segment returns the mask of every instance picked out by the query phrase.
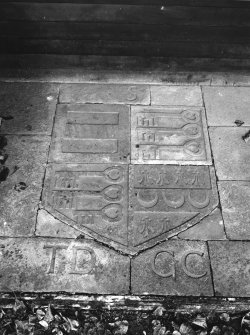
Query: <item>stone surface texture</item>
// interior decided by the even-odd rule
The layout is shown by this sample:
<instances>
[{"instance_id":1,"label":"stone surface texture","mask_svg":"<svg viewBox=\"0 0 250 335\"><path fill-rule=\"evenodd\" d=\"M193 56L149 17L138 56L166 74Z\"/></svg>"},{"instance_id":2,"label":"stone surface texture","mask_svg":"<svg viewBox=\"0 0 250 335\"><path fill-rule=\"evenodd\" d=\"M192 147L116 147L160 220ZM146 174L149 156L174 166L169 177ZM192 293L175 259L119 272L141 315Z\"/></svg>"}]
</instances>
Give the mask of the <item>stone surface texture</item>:
<instances>
[{"instance_id":1,"label":"stone surface texture","mask_svg":"<svg viewBox=\"0 0 250 335\"><path fill-rule=\"evenodd\" d=\"M242 242L228 241L208 241L214 281L215 291L215 296L234 297L249 297L250 295L250 243L241 241Z\"/></svg>"},{"instance_id":2,"label":"stone surface texture","mask_svg":"<svg viewBox=\"0 0 250 335\"><path fill-rule=\"evenodd\" d=\"M0 83L0 116L2 119L1 133L8 134L51 134L53 123L53 119L55 112L59 91L58 85L46 83Z\"/></svg>"},{"instance_id":3,"label":"stone surface texture","mask_svg":"<svg viewBox=\"0 0 250 335\"><path fill-rule=\"evenodd\" d=\"M203 106L202 96L201 92L201 88L198 86L151 86L151 101L152 105L157 105L180 106Z\"/></svg>"},{"instance_id":4,"label":"stone surface texture","mask_svg":"<svg viewBox=\"0 0 250 335\"><path fill-rule=\"evenodd\" d=\"M58 218L69 223L84 232L86 231L91 234L94 233L105 238L110 239L123 245L127 245L127 228L128 186L128 165L94 164L72 165L61 165L55 164L49 166L46 173L45 190L43 196L43 204L48 211Z\"/></svg>"},{"instance_id":5,"label":"stone surface texture","mask_svg":"<svg viewBox=\"0 0 250 335\"><path fill-rule=\"evenodd\" d=\"M131 158L132 163L137 164L141 163L146 164L182 164L207 165L211 164L211 157L209 145L205 114L203 108L173 107L152 107L134 106L131 111L131 145L132 149Z\"/></svg>"},{"instance_id":6,"label":"stone surface texture","mask_svg":"<svg viewBox=\"0 0 250 335\"><path fill-rule=\"evenodd\" d=\"M181 239L196 240L222 240L226 239L226 237L224 225L222 217L221 212L217 207L213 212L204 218L198 223L192 227L181 233L177 236Z\"/></svg>"},{"instance_id":7,"label":"stone surface texture","mask_svg":"<svg viewBox=\"0 0 250 335\"><path fill-rule=\"evenodd\" d=\"M125 163L129 162L130 156L130 130L129 128L130 110L128 106L116 105L92 104L85 104L73 105L59 104L57 110L49 161L72 163L70 162L81 163L98 163L121 162Z\"/></svg>"},{"instance_id":8,"label":"stone surface texture","mask_svg":"<svg viewBox=\"0 0 250 335\"><path fill-rule=\"evenodd\" d=\"M143 248L148 247L162 240L167 237L175 235L199 222L202 218L211 213L218 204L217 188L216 186L214 170L206 166L187 166L145 165L134 165L130 167L130 185L129 206L130 210L129 231L129 241L134 247Z\"/></svg>"},{"instance_id":9,"label":"stone surface texture","mask_svg":"<svg viewBox=\"0 0 250 335\"><path fill-rule=\"evenodd\" d=\"M64 71L56 81L53 72L35 80L44 82L4 82L0 83L0 208L0 292L62 292L94 295L137 295L242 297L250 297L250 168L250 134L250 118L248 110L250 88L220 87L221 81L216 82L217 87L202 87L198 85L174 85L158 83L139 84L148 76L142 73L137 82L133 73L131 83L118 80L119 76L115 77L116 83L75 83L84 79L82 73L76 74L74 83L67 78L62 79ZM59 84L46 83L48 76ZM245 122L241 127L236 127L235 120Z\"/></svg>"},{"instance_id":10,"label":"stone surface texture","mask_svg":"<svg viewBox=\"0 0 250 335\"><path fill-rule=\"evenodd\" d=\"M207 113L208 123L209 126L236 126L235 121L238 120L244 122L244 126L250 126L250 115L249 111L250 99L250 87L203 87L204 99Z\"/></svg>"},{"instance_id":11,"label":"stone surface texture","mask_svg":"<svg viewBox=\"0 0 250 335\"><path fill-rule=\"evenodd\" d=\"M37 221L35 235L38 236L52 237L63 238L78 238L81 234L81 232L72 227L65 223L57 219L50 214L45 210L41 208L38 212L37 217Z\"/></svg>"},{"instance_id":12,"label":"stone surface texture","mask_svg":"<svg viewBox=\"0 0 250 335\"><path fill-rule=\"evenodd\" d=\"M211 127L209 130L216 171L218 176L219 180L250 180L250 141L246 142L241 138L249 131L249 128L242 127L238 128L226 127L219 127L215 128Z\"/></svg>"},{"instance_id":13,"label":"stone surface texture","mask_svg":"<svg viewBox=\"0 0 250 335\"><path fill-rule=\"evenodd\" d=\"M150 88L146 85L126 85L104 84L65 84L61 85L59 101L62 103L99 103L110 104L108 103L117 104L132 104L149 105L150 101Z\"/></svg>"},{"instance_id":14,"label":"stone surface texture","mask_svg":"<svg viewBox=\"0 0 250 335\"><path fill-rule=\"evenodd\" d=\"M34 136L6 136L7 145L5 148L8 157L5 163L9 170L9 174L6 180L0 183L0 236L22 236L33 235L36 221L36 215L41 196L43 181L47 159L47 156L50 142L48 137Z\"/></svg>"},{"instance_id":15,"label":"stone surface texture","mask_svg":"<svg viewBox=\"0 0 250 335\"><path fill-rule=\"evenodd\" d=\"M12 238L0 240L1 264L1 276L0 291L46 292L61 291L75 293L73 292L108 294L127 294L129 287L129 258L125 256L120 255L112 250L103 247L92 241L80 241L50 238L45 239L41 238L18 239Z\"/></svg>"},{"instance_id":16,"label":"stone surface texture","mask_svg":"<svg viewBox=\"0 0 250 335\"><path fill-rule=\"evenodd\" d=\"M132 292L134 294L174 295L194 296L198 296L202 295L209 296L213 295L213 289L210 270L208 254L206 244L203 242L185 241L174 240L165 242L154 248L146 251L133 259L132 260L131 276Z\"/></svg>"},{"instance_id":17,"label":"stone surface texture","mask_svg":"<svg viewBox=\"0 0 250 335\"><path fill-rule=\"evenodd\" d=\"M223 181L219 183L219 190L222 208L222 211L225 224L226 232L229 239L236 240L250 240L250 206L249 208L250 200L250 182L232 181Z\"/></svg>"}]
</instances>

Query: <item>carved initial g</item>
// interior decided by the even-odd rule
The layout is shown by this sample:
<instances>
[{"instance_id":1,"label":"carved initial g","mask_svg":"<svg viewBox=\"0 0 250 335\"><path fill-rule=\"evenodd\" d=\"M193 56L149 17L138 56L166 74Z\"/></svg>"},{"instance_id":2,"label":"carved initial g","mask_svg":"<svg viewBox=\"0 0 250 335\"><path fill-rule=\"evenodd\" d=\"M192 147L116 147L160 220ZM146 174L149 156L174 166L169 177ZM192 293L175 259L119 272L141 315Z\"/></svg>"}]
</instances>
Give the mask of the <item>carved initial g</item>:
<instances>
[{"instance_id":1,"label":"carved initial g","mask_svg":"<svg viewBox=\"0 0 250 335\"><path fill-rule=\"evenodd\" d=\"M169 252L164 249L160 250L158 249L153 258L152 265L151 263L153 272L157 274L159 276L165 278L172 277L175 281L176 276L175 263L174 257L174 253ZM167 273L163 271L165 270L163 269L158 269L158 267L156 265L157 258L161 257L160 256L165 259L171 257L172 259L173 264L171 269Z\"/></svg>"}]
</instances>

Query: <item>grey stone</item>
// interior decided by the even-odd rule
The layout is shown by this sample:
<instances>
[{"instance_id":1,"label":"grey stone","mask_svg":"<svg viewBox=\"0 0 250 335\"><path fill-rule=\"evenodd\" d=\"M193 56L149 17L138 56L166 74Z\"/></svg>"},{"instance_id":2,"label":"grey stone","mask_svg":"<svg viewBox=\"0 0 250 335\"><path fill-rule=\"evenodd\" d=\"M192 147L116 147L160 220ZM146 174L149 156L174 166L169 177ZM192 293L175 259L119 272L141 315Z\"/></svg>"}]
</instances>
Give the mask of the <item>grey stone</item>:
<instances>
[{"instance_id":1,"label":"grey stone","mask_svg":"<svg viewBox=\"0 0 250 335\"><path fill-rule=\"evenodd\" d=\"M194 225L211 212L218 204L218 196L214 171L212 167L204 166L177 166L155 165L132 165L130 168L130 186L129 207L130 211L129 219L129 243L136 249L144 249L179 233Z\"/></svg>"},{"instance_id":2,"label":"grey stone","mask_svg":"<svg viewBox=\"0 0 250 335\"><path fill-rule=\"evenodd\" d=\"M65 223L57 219L43 209L42 209L38 211L36 228L35 235L38 236L52 237L63 238L76 238L80 236L81 232L72 227Z\"/></svg>"},{"instance_id":3,"label":"grey stone","mask_svg":"<svg viewBox=\"0 0 250 335\"><path fill-rule=\"evenodd\" d=\"M7 146L5 147L8 157L5 164L9 169L9 174L6 180L0 183L0 236L24 236L33 234L36 220L36 215L40 199L48 151L50 141L48 137L34 136L6 136Z\"/></svg>"},{"instance_id":4,"label":"grey stone","mask_svg":"<svg viewBox=\"0 0 250 335\"><path fill-rule=\"evenodd\" d=\"M63 291L73 293L122 294L128 294L129 284L129 258L121 255L110 249L103 247L92 241L78 241L66 239L42 238L9 238L0 240L1 266L1 280L0 287L1 291L48 292Z\"/></svg>"},{"instance_id":5,"label":"grey stone","mask_svg":"<svg viewBox=\"0 0 250 335\"><path fill-rule=\"evenodd\" d=\"M131 159L132 163L137 164L141 163L148 164L180 164L207 165L211 164L211 157L207 131L205 114L203 108L183 107L150 107L137 106L132 107L131 116Z\"/></svg>"},{"instance_id":6,"label":"grey stone","mask_svg":"<svg viewBox=\"0 0 250 335\"><path fill-rule=\"evenodd\" d=\"M216 170L219 180L250 180L250 171L249 167L250 163L250 142L246 143L242 138L248 130L248 128L242 127L238 128L228 127L219 127L215 128L209 128L212 148Z\"/></svg>"},{"instance_id":7,"label":"grey stone","mask_svg":"<svg viewBox=\"0 0 250 335\"><path fill-rule=\"evenodd\" d=\"M213 295L213 290L207 248L206 244L202 242L172 240L163 243L155 248L146 251L133 259L132 260L131 276L132 294L138 294L167 295L198 296L209 296Z\"/></svg>"},{"instance_id":8,"label":"grey stone","mask_svg":"<svg viewBox=\"0 0 250 335\"><path fill-rule=\"evenodd\" d=\"M249 206L250 200L250 182L228 181L219 182L219 187L220 197L222 208L222 212L225 224L226 230L227 235L229 239L238 240L250 240L250 210Z\"/></svg>"},{"instance_id":9,"label":"grey stone","mask_svg":"<svg viewBox=\"0 0 250 335\"><path fill-rule=\"evenodd\" d=\"M151 86L151 105L158 105L179 106L203 106L202 95L200 86Z\"/></svg>"},{"instance_id":10,"label":"grey stone","mask_svg":"<svg viewBox=\"0 0 250 335\"><path fill-rule=\"evenodd\" d=\"M96 163L123 162L125 163L130 161L130 133L129 124L130 112L128 106L114 105L92 104L78 105L58 105L49 160L58 162L79 163Z\"/></svg>"},{"instance_id":11,"label":"grey stone","mask_svg":"<svg viewBox=\"0 0 250 335\"><path fill-rule=\"evenodd\" d=\"M61 85L59 101L62 103L101 103L110 104L108 103L117 104L135 104L150 105L150 91L148 86L144 85L130 85L108 84L64 84Z\"/></svg>"},{"instance_id":12,"label":"grey stone","mask_svg":"<svg viewBox=\"0 0 250 335\"><path fill-rule=\"evenodd\" d=\"M58 219L65 222L83 232L89 233L99 239L110 242L113 241L127 246L127 220L128 215L127 211L128 203L128 165L102 164L90 164L74 165L70 164L66 165L55 164L49 166L46 172L45 189L43 193L43 205L49 213Z\"/></svg>"},{"instance_id":13,"label":"grey stone","mask_svg":"<svg viewBox=\"0 0 250 335\"><path fill-rule=\"evenodd\" d=\"M59 90L59 86L54 84L42 83L0 83L0 117L3 118L2 123L1 132L5 134L51 134L56 106Z\"/></svg>"},{"instance_id":14,"label":"grey stone","mask_svg":"<svg viewBox=\"0 0 250 335\"><path fill-rule=\"evenodd\" d=\"M250 297L250 271L249 267L250 261L250 242L224 241L208 241L210 257L213 273L213 278L216 296L235 297Z\"/></svg>"},{"instance_id":15,"label":"grey stone","mask_svg":"<svg viewBox=\"0 0 250 335\"><path fill-rule=\"evenodd\" d=\"M250 88L246 87L203 87L206 111L207 112L208 124L210 126L236 126L235 120L240 120L244 122L244 125L250 125L250 115L249 111L250 99Z\"/></svg>"},{"instance_id":16,"label":"grey stone","mask_svg":"<svg viewBox=\"0 0 250 335\"><path fill-rule=\"evenodd\" d=\"M222 240L226 239L226 237L224 229L224 225L221 213L219 209L217 208L210 214L206 217L204 218L197 224L183 232L178 235L179 239L198 240Z\"/></svg>"}]
</instances>

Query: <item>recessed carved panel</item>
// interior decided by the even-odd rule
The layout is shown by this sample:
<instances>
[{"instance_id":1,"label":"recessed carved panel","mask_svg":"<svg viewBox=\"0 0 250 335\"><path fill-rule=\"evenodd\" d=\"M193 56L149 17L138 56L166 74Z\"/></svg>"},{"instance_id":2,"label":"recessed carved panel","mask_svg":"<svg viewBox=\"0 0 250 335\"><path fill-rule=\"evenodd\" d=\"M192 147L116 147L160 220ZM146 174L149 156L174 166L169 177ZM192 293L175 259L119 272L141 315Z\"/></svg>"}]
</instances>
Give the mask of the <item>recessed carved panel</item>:
<instances>
[{"instance_id":1,"label":"recessed carved panel","mask_svg":"<svg viewBox=\"0 0 250 335\"><path fill-rule=\"evenodd\" d=\"M43 203L47 210L52 213L58 218L72 225L83 232L87 231L100 237L103 237L119 243L123 245L127 245L127 202L128 194L127 183L128 185L127 177L128 167L124 165L84 164L85 165L55 165L49 167L47 171L45 190L43 197Z\"/></svg>"},{"instance_id":2,"label":"recessed carved panel","mask_svg":"<svg viewBox=\"0 0 250 335\"><path fill-rule=\"evenodd\" d=\"M136 248L146 248L180 231L184 230L198 222L205 216L211 212L218 202L214 171L211 167L205 166L177 166L155 165L134 165L130 167L130 207L129 236L129 243Z\"/></svg>"},{"instance_id":3,"label":"recessed carved panel","mask_svg":"<svg viewBox=\"0 0 250 335\"><path fill-rule=\"evenodd\" d=\"M58 104L55 125L49 159L51 161L73 163L100 163L98 162L107 163L112 162L125 163L129 161L130 155L130 151L129 106L119 105L104 105L100 104L70 105Z\"/></svg>"},{"instance_id":4,"label":"recessed carved panel","mask_svg":"<svg viewBox=\"0 0 250 335\"><path fill-rule=\"evenodd\" d=\"M184 107L153 107L133 106L131 113L131 132L132 154L131 152L132 163L138 164L142 163L147 164L187 164L204 165L211 164L211 160L206 125L204 110L202 108Z\"/></svg>"}]
</instances>

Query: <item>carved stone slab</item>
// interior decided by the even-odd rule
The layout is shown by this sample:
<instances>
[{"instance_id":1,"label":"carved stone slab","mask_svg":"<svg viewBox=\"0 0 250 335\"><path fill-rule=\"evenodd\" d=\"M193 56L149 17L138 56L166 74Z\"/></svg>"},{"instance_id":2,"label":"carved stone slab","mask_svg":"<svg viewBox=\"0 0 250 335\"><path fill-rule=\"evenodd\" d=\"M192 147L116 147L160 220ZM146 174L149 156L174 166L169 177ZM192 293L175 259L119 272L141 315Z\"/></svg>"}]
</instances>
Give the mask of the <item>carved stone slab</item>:
<instances>
[{"instance_id":1,"label":"carved stone slab","mask_svg":"<svg viewBox=\"0 0 250 335\"><path fill-rule=\"evenodd\" d=\"M129 162L130 142L129 115L130 111L128 106L116 105L89 104L81 105L62 105L57 106L56 117L51 149L49 159L50 161L74 163L87 163L92 162L97 163L101 162L105 163L114 162Z\"/></svg>"},{"instance_id":2,"label":"carved stone slab","mask_svg":"<svg viewBox=\"0 0 250 335\"><path fill-rule=\"evenodd\" d=\"M6 239L0 239L1 275L1 280L0 287L1 291L48 292L58 291L87 293L110 294L127 294L129 287L129 258L102 246L93 241L79 241L67 239L43 238L10 238Z\"/></svg>"},{"instance_id":3,"label":"carved stone slab","mask_svg":"<svg viewBox=\"0 0 250 335\"><path fill-rule=\"evenodd\" d=\"M130 204L129 241L132 246L139 249L146 248L153 245L158 241L160 241L192 226L213 210L218 204L218 198L214 171L212 167L204 166L177 166L155 165L132 165L130 168Z\"/></svg>"},{"instance_id":4,"label":"carved stone slab","mask_svg":"<svg viewBox=\"0 0 250 335\"><path fill-rule=\"evenodd\" d=\"M133 259L132 260L131 274L132 294L138 294L167 295L198 296L213 296L213 291L207 247L204 242L188 241L181 241L174 240L165 242L154 248L146 251Z\"/></svg>"},{"instance_id":5,"label":"carved stone slab","mask_svg":"<svg viewBox=\"0 0 250 335\"><path fill-rule=\"evenodd\" d=\"M127 245L127 221L128 193L128 165L99 164L65 165L56 164L49 166L46 173L45 190L43 194L43 204L48 211L58 218L84 232L86 231L100 239L104 238L113 241L117 242L123 245Z\"/></svg>"},{"instance_id":6,"label":"carved stone slab","mask_svg":"<svg viewBox=\"0 0 250 335\"><path fill-rule=\"evenodd\" d=\"M203 108L185 107L153 107L133 106L131 112L131 155L132 163L137 164L178 164L211 165L211 158L205 116Z\"/></svg>"},{"instance_id":7,"label":"carved stone slab","mask_svg":"<svg viewBox=\"0 0 250 335\"><path fill-rule=\"evenodd\" d=\"M132 104L149 105L150 101L150 91L149 86L145 85L133 85L101 84L65 84L61 85L59 101L62 103L85 103L124 104Z\"/></svg>"}]
</instances>

